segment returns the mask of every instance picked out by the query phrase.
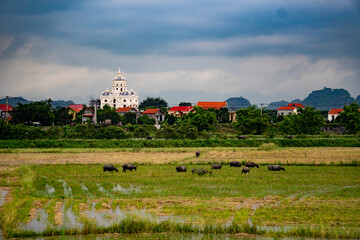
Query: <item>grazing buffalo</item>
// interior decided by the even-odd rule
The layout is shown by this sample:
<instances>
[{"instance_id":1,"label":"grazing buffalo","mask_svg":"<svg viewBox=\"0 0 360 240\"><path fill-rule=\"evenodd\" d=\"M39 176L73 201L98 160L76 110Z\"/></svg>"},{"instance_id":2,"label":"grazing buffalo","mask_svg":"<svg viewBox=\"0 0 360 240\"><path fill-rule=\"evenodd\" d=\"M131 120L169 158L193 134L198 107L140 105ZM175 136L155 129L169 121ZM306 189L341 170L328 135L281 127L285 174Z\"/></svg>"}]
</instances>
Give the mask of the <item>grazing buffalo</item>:
<instances>
[{"instance_id":1,"label":"grazing buffalo","mask_svg":"<svg viewBox=\"0 0 360 240\"><path fill-rule=\"evenodd\" d=\"M241 173L244 173L245 174L250 172L250 168L246 167L243 168Z\"/></svg>"},{"instance_id":2,"label":"grazing buffalo","mask_svg":"<svg viewBox=\"0 0 360 240\"><path fill-rule=\"evenodd\" d=\"M132 164L124 164L123 166L122 164L123 170L123 172L126 172L126 170L131 170L129 171L136 170L137 170L137 166L135 166Z\"/></svg>"},{"instance_id":3,"label":"grazing buffalo","mask_svg":"<svg viewBox=\"0 0 360 240\"><path fill-rule=\"evenodd\" d=\"M104 165L103 168L103 172L109 171L110 172L114 171L118 172L118 169L116 168L112 165Z\"/></svg>"},{"instance_id":4,"label":"grazing buffalo","mask_svg":"<svg viewBox=\"0 0 360 240\"><path fill-rule=\"evenodd\" d=\"M287 138L289 139L293 139L293 136L292 135L288 135Z\"/></svg>"},{"instance_id":5,"label":"grazing buffalo","mask_svg":"<svg viewBox=\"0 0 360 240\"><path fill-rule=\"evenodd\" d=\"M147 140L152 140L152 136L147 136Z\"/></svg>"},{"instance_id":6,"label":"grazing buffalo","mask_svg":"<svg viewBox=\"0 0 360 240\"><path fill-rule=\"evenodd\" d=\"M177 166L176 169L177 172L186 172L187 171L186 166L182 165L181 166Z\"/></svg>"},{"instance_id":7,"label":"grazing buffalo","mask_svg":"<svg viewBox=\"0 0 360 240\"><path fill-rule=\"evenodd\" d=\"M237 161L231 161L230 163L230 167L241 167L241 163Z\"/></svg>"},{"instance_id":8,"label":"grazing buffalo","mask_svg":"<svg viewBox=\"0 0 360 240\"><path fill-rule=\"evenodd\" d=\"M212 171L210 171L203 169L192 169L192 173L194 174L195 173L202 176L203 175L207 173L212 174Z\"/></svg>"},{"instance_id":9,"label":"grazing buffalo","mask_svg":"<svg viewBox=\"0 0 360 240\"><path fill-rule=\"evenodd\" d=\"M200 156L200 152L198 151L195 153L196 157L199 157Z\"/></svg>"},{"instance_id":10,"label":"grazing buffalo","mask_svg":"<svg viewBox=\"0 0 360 240\"><path fill-rule=\"evenodd\" d=\"M282 170L285 171L284 167L282 167L279 165L269 165L268 168L269 171L278 171Z\"/></svg>"},{"instance_id":11,"label":"grazing buffalo","mask_svg":"<svg viewBox=\"0 0 360 240\"><path fill-rule=\"evenodd\" d=\"M237 137L239 138L238 139L242 140L246 140L246 137L242 135L241 135Z\"/></svg>"},{"instance_id":12,"label":"grazing buffalo","mask_svg":"<svg viewBox=\"0 0 360 240\"><path fill-rule=\"evenodd\" d=\"M215 169L221 169L222 167L222 165L220 164L212 164L212 167L210 168Z\"/></svg>"},{"instance_id":13,"label":"grazing buffalo","mask_svg":"<svg viewBox=\"0 0 360 240\"><path fill-rule=\"evenodd\" d=\"M250 168L251 166L251 168L255 167L259 168L259 165L254 163L255 162L247 162L246 161L245 166Z\"/></svg>"}]
</instances>

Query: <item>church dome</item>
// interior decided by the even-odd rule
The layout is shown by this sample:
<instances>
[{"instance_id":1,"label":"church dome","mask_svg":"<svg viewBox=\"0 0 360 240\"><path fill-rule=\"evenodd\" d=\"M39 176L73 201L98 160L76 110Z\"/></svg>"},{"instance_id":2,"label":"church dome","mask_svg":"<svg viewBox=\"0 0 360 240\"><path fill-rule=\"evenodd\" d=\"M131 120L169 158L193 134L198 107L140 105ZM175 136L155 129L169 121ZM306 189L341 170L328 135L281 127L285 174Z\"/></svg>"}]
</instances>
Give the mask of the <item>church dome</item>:
<instances>
[{"instance_id":1,"label":"church dome","mask_svg":"<svg viewBox=\"0 0 360 240\"><path fill-rule=\"evenodd\" d=\"M108 90L107 90L103 92L102 93L103 96L107 96L111 95L111 92Z\"/></svg>"}]
</instances>

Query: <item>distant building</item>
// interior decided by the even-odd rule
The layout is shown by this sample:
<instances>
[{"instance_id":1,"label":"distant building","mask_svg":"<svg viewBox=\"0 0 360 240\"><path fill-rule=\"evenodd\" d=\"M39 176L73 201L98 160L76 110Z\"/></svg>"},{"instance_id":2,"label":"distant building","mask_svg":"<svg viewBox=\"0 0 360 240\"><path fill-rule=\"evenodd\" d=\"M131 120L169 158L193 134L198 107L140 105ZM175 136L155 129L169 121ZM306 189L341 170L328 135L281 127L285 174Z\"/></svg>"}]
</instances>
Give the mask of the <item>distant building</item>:
<instances>
[{"instance_id":1,"label":"distant building","mask_svg":"<svg viewBox=\"0 0 360 240\"><path fill-rule=\"evenodd\" d=\"M1 104L0 105L0 115L1 119L6 119L6 117L9 121L10 117L11 119L10 112L13 111L13 107L11 105Z\"/></svg>"},{"instance_id":2,"label":"distant building","mask_svg":"<svg viewBox=\"0 0 360 240\"><path fill-rule=\"evenodd\" d=\"M341 111L342 113L343 109L341 108L337 108L335 109L331 109L328 113L328 120L331 121L335 120L340 114Z\"/></svg>"},{"instance_id":3,"label":"distant building","mask_svg":"<svg viewBox=\"0 0 360 240\"><path fill-rule=\"evenodd\" d=\"M107 90L101 93L100 99L101 103L101 108L106 105L108 105L111 107L117 108L126 107L132 107L138 109L139 103L139 97L137 93L131 89L132 90L128 90L127 86L127 82L125 78L122 77L119 67L118 75L112 80L113 83L112 90Z\"/></svg>"},{"instance_id":4,"label":"distant building","mask_svg":"<svg viewBox=\"0 0 360 240\"><path fill-rule=\"evenodd\" d=\"M89 120L92 124L94 121L94 110L90 109L92 108L86 107L83 112L82 117L82 123L86 123Z\"/></svg>"},{"instance_id":5,"label":"distant building","mask_svg":"<svg viewBox=\"0 0 360 240\"><path fill-rule=\"evenodd\" d=\"M197 105L198 107L202 107L204 109L212 108L216 109L227 108L228 106L227 107L227 102L198 102Z\"/></svg>"},{"instance_id":6,"label":"distant building","mask_svg":"<svg viewBox=\"0 0 360 240\"><path fill-rule=\"evenodd\" d=\"M277 116L284 116L288 115L297 114L299 108L306 108L300 103L290 103L285 107L281 107L277 108Z\"/></svg>"},{"instance_id":7,"label":"distant building","mask_svg":"<svg viewBox=\"0 0 360 240\"><path fill-rule=\"evenodd\" d=\"M131 107L122 107L124 108L119 108L115 111L120 115L124 115L129 112L133 113L137 113L137 110L135 108Z\"/></svg>"},{"instance_id":8,"label":"distant building","mask_svg":"<svg viewBox=\"0 0 360 240\"><path fill-rule=\"evenodd\" d=\"M164 119L165 113L159 108L155 109L147 109L141 114L146 115L156 120L156 122L163 121L164 121Z\"/></svg>"},{"instance_id":9,"label":"distant building","mask_svg":"<svg viewBox=\"0 0 360 240\"><path fill-rule=\"evenodd\" d=\"M82 104L71 104L73 105L69 105L69 106L65 108L69 111L67 112L73 116L73 119L71 120L75 120L77 116L77 112L78 114L84 107L84 105Z\"/></svg>"},{"instance_id":10,"label":"distant building","mask_svg":"<svg viewBox=\"0 0 360 240\"><path fill-rule=\"evenodd\" d=\"M168 110L168 112L170 115L174 115L176 117L180 117L189 113L193 108L193 106L176 106L172 107L172 108Z\"/></svg>"}]
</instances>

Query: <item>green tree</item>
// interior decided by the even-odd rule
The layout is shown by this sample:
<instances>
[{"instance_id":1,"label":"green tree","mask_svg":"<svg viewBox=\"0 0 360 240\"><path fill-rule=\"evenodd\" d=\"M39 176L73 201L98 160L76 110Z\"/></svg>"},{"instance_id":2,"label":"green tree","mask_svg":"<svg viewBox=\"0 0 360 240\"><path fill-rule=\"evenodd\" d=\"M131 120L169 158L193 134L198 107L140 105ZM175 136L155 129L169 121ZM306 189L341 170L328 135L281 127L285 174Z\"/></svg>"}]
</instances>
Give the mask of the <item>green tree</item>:
<instances>
[{"instance_id":1,"label":"green tree","mask_svg":"<svg viewBox=\"0 0 360 240\"><path fill-rule=\"evenodd\" d=\"M164 108L168 107L168 103L163 99L159 97L155 98L151 97L148 97L142 101L139 106L140 109L143 109L151 107L156 108L160 108L164 107Z\"/></svg>"},{"instance_id":2,"label":"green tree","mask_svg":"<svg viewBox=\"0 0 360 240\"><path fill-rule=\"evenodd\" d=\"M134 136L138 138L147 138L145 137L149 136L150 133L148 129L144 126L137 126L133 133Z\"/></svg>"},{"instance_id":3,"label":"green tree","mask_svg":"<svg viewBox=\"0 0 360 240\"><path fill-rule=\"evenodd\" d=\"M236 111L236 122L234 122L234 127L240 130L242 133L247 134L251 133L252 134L262 134L266 129L269 124L270 120L269 116L265 113L262 114L260 109L257 109L256 106L250 106L247 108L242 108Z\"/></svg>"},{"instance_id":4,"label":"green tree","mask_svg":"<svg viewBox=\"0 0 360 240\"><path fill-rule=\"evenodd\" d=\"M165 117L165 122L170 125L174 125L176 121L176 117L174 115L170 114L166 114Z\"/></svg>"},{"instance_id":5,"label":"green tree","mask_svg":"<svg viewBox=\"0 0 360 240\"><path fill-rule=\"evenodd\" d=\"M14 110L12 116L11 122L17 124L22 123L27 124L31 124L34 122L38 122L42 125L47 126L53 125L55 117L54 113L51 112L51 99L48 99L48 100L26 104L23 104L19 103L17 107Z\"/></svg>"},{"instance_id":6,"label":"green tree","mask_svg":"<svg viewBox=\"0 0 360 240\"><path fill-rule=\"evenodd\" d=\"M57 126L62 126L67 124L71 122L72 120L72 115L68 113L67 109L64 107L57 109L53 111L55 117L54 120L54 124Z\"/></svg>"},{"instance_id":7,"label":"green tree","mask_svg":"<svg viewBox=\"0 0 360 240\"><path fill-rule=\"evenodd\" d=\"M229 123L229 115L228 108L223 108L219 109L209 108L208 111L211 111L215 113L216 115L217 121L220 123Z\"/></svg>"},{"instance_id":8,"label":"green tree","mask_svg":"<svg viewBox=\"0 0 360 240\"><path fill-rule=\"evenodd\" d=\"M298 114L290 115L285 116L284 119L279 125L280 130L288 134L315 134L315 133L320 131L320 127L324 125L325 121L325 120L322 116L320 111L315 111L315 107L306 107L305 109L301 108L300 107L299 112Z\"/></svg>"},{"instance_id":9,"label":"green tree","mask_svg":"<svg viewBox=\"0 0 360 240\"><path fill-rule=\"evenodd\" d=\"M336 119L336 121L342 124L344 124L347 131L352 134L355 134L360 131L360 115L359 106L356 102L352 103L352 104L344 106L344 111L340 113L340 114Z\"/></svg>"},{"instance_id":10,"label":"green tree","mask_svg":"<svg viewBox=\"0 0 360 240\"><path fill-rule=\"evenodd\" d=\"M212 111L202 109L204 108L198 107L194 107L194 112L191 112L182 118L186 119L189 124L194 126L199 130L197 131L209 130L214 129L214 125L217 121L216 114Z\"/></svg>"},{"instance_id":11,"label":"green tree","mask_svg":"<svg viewBox=\"0 0 360 240\"><path fill-rule=\"evenodd\" d=\"M148 117L150 116L144 115L138 118L138 124L142 125L146 124L151 125L155 125L156 122L155 119Z\"/></svg>"},{"instance_id":12,"label":"green tree","mask_svg":"<svg viewBox=\"0 0 360 240\"><path fill-rule=\"evenodd\" d=\"M108 119L111 119L111 123L116 125L117 124L120 122L120 117L118 113L116 113L116 109L111 107L107 105L105 105L102 109L98 109L97 114L97 118L98 122L103 122Z\"/></svg>"},{"instance_id":13,"label":"green tree","mask_svg":"<svg viewBox=\"0 0 360 240\"><path fill-rule=\"evenodd\" d=\"M180 102L179 106L191 106L193 105L189 102Z\"/></svg>"}]
</instances>

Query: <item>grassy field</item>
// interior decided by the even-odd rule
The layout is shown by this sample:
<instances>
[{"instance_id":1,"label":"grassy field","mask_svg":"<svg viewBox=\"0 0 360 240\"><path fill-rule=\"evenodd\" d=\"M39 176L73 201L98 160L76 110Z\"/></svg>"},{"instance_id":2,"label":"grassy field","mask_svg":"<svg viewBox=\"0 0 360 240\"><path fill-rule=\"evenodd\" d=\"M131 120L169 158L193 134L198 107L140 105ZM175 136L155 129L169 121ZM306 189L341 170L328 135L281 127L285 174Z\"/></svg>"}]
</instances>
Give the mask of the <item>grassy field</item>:
<instances>
[{"instance_id":1,"label":"grassy field","mask_svg":"<svg viewBox=\"0 0 360 240\"><path fill-rule=\"evenodd\" d=\"M328 237L354 238L360 236L360 170L358 162L360 154L359 148L248 148L234 149L230 148L174 149L165 149L30 149L20 149L1 152L0 181L3 190L9 191L1 213L0 225L5 236L12 237L88 234L137 233L186 233L217 234L249 234L253 236ZM242 162L250 160L261 164L259 168L251 169L250 174L241 174L241 169L229 167L228 162L235 160ZM212 174L200 176L191 173L192 168L202 168L210 170L213 162L224 164L221 170L212 170ZM266 164L279 162L285 166L286 172L268 172ZM120 165L129 162L138 164L138 171L122 173ZM119 172L102 172L103 163L112 163L119 168ZM183 173L176 173L175 168L180 163L187 165L188 171ZM197 149L201 151L200 157L196 158L194 153Z\"/></svg>"}]
</instances>

